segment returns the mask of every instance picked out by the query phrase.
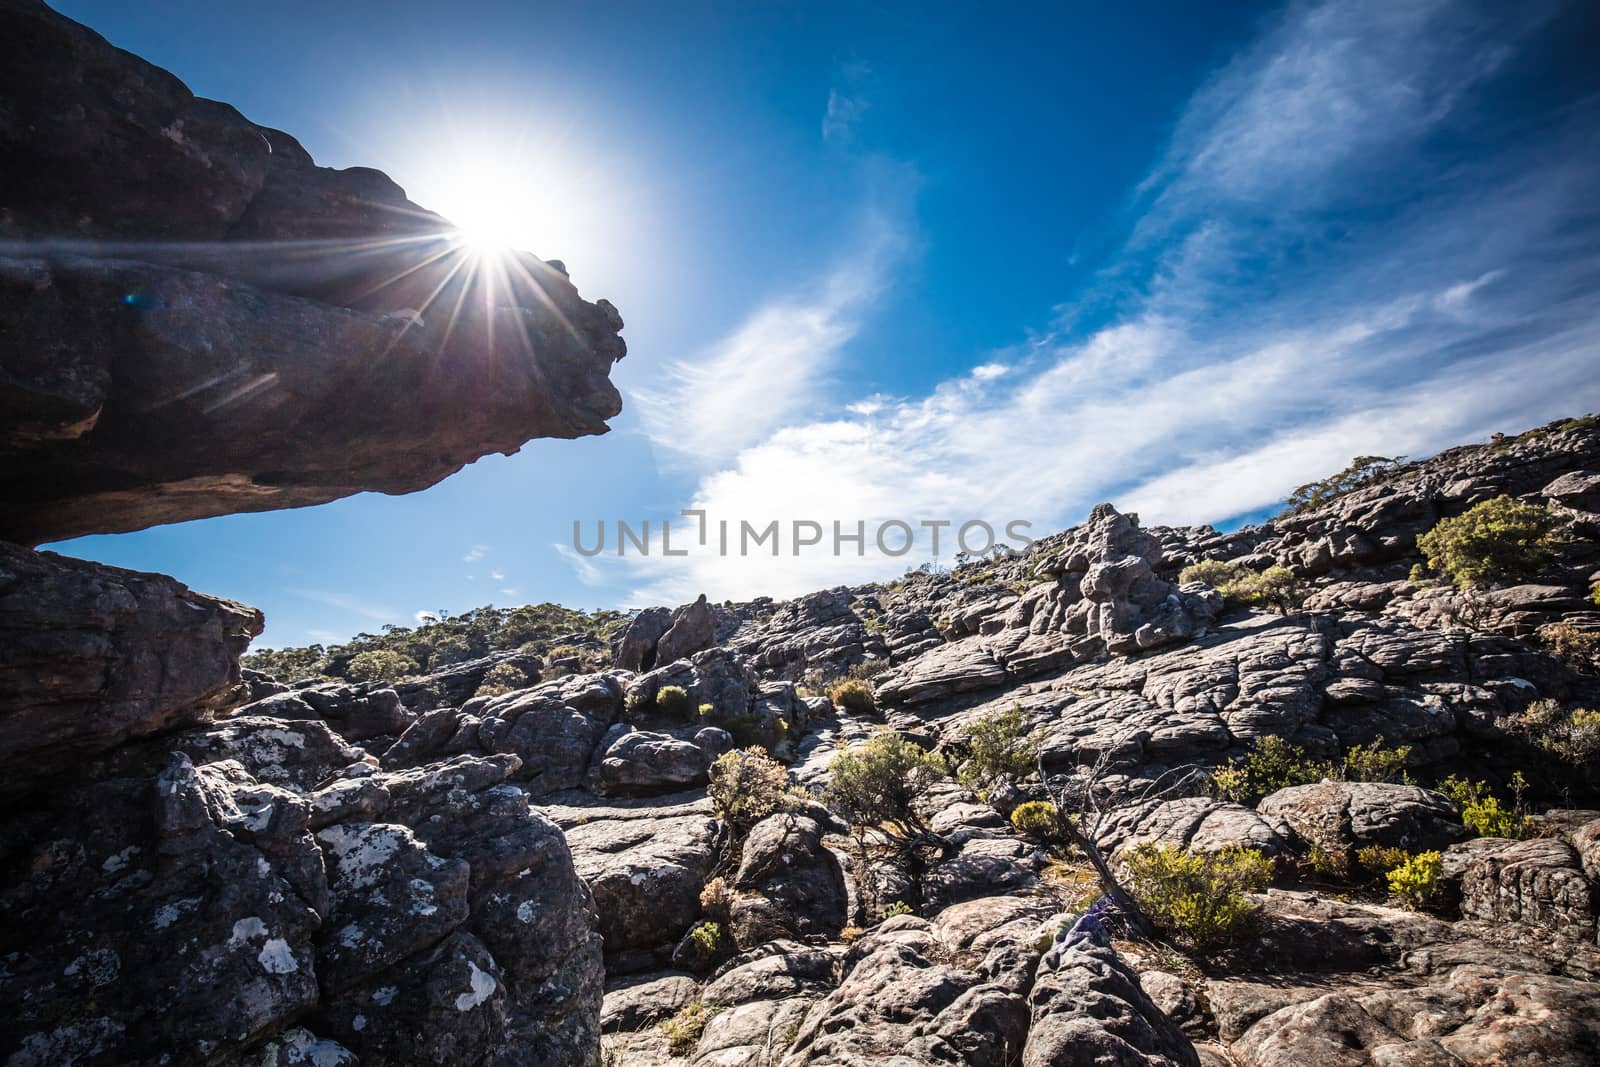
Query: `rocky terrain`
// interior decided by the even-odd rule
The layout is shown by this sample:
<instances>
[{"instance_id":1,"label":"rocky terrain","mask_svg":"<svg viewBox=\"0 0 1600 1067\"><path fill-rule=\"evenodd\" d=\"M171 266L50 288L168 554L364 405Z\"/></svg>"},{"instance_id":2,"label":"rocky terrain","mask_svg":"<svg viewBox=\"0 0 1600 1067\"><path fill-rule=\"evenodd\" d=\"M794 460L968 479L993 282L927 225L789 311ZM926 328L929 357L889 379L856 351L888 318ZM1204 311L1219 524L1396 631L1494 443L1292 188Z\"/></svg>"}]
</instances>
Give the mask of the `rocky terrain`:
<instances>
[{"instance_id":1,"label":"rocky terrain","mask_svg":"<svg viewBox=\"0 0 1600 1067\"><path fill-rule=\"evenodd\" d=\"M1233 1064L1590 1063L1600 1048L1600 823L1590 765L1560 760L1519 725L1538 700L1593 708L1600 686L1590 651L1552 648L1550 624L1600 630L1590 590L1600 575L1600 420L1580 419L1395 467L1315 508L1238 532L1152 528L1108 505L1026 553L785 602L647 609L585 657L511 649L403 679L353 682L335 675L347 653L307 680L238 672L237 658L261 617L164 580L8 547L0 620L23 655L4 663L6 774L4 998L9 1062L696 1064ZM907 850L829 810L832 759L887 730L961 765L975 725L1014 708L1046 779L1102 765L1130 797L1098 825L1098 847L1118 864L1142 841L1204 854L1242 847L1270 858L1273 883L1249 894L1255 913L1227 942L1200 951L1167 931L1144 937L1103 899L1083 856L1008 819L1022 801L1048 795L1033 771L983 788L946 777L915 799L926 840ZM1562 523L1556 551L1526 579L1465 588L1414 572L1420 534L1502 493L1544 507ZM1237 801L1208 786L1269 738L1282 738L1329 766L1364 746L1403 746L1403 779L1337 774ZM744 824L707 793L714 761L736 747L757 747L784 761L795 792L783 810ZM1373 847L1440 854L1437 893L1422 906L1324 860ZM1293 572L1298 604L1258 607L1179 573L1207 559ZM1479 781L1525 813L1510 836L1480 835L1438 785L1452 775ZM1189 789L1139 794L1177 768L1196 773ZM866 677L874 699L862 705L829 681ZM526 684L492 686L489 671L514 662Z\"/></svg>"},{"instance_id":2,"label":"rocky terrain","mask_svg":"<svg viewBox=\"0 0 1600 1067\"><path fill-rule=\"evenodd\" d=\"M441 227L376 172L317 169L288 136L253 124L34 2L0 1L0 238L0 411L0 794L0 1054L7 1064L459 1065L1209 1065L1590 1064L1600 1059L1600 804L1593 772L1600 690L1600 418L1576 419L1331 481L1273 522L1236 531L1148 527L1109 504L1022 554L779 602L652 607L623 619L532 608L418 628L411 660L385 644L241 657L264 623L258 611L147 575L32 550L41 538L425 486L486 451L598 430L617 405L605 372L622 351L615 310L579 300L560 265L527 261L529 284L492 313L517 329L443 325L395 270L429 271ZM1430 538L1485 506L1522 508L1545 524L1539 552L1470 583L1428 566ZM1150 854L1189 864L1226 859L1261 878L1213 896L1239 903L1238 920L1212 938L1135 875ZM865 752L894 751L899 798L848 791ZM1023 759L990 774L997 724ZM430 370L441 350L455 363L448 385ZM310 256L327 241L367 255ZM1474 550L1506 535L1486 523Z\"/></svg>"}]
</instances>

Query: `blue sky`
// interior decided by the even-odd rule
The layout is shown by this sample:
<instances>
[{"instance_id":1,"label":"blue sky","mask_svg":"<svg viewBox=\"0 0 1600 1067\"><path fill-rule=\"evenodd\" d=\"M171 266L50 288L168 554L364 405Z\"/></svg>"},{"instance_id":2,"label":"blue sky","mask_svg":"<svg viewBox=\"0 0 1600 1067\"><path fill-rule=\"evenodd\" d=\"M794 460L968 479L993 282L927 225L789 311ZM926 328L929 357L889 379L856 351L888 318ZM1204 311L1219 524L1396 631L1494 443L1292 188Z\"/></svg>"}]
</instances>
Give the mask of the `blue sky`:
<instances>
[{"instance_id":1,"label":"blue sky","mask_svg":"<svg viewBox=\"0 0 1600 1067\"><path fill-rule=\"evenodd\" d=\"M581 292L621 308L631 354L614 371L627 405L605 438L533 442L514 457L489 457L427 492L394 498L369 494L317 508L215 519L53 546L69 553L163 573L267 611L267 645L336 640L429 610L552 600L586 608L774 595L894 574L932 555L925 539L908 556L804 554L583 559L571 550L573 520L664 520L689 507L729 521L902 521L1027 520L1042 535L1108 499L1152 522L1225 522L1269 510L1293 487L1366 453L1415 454L1599 407L1600 73L1592 62L1600 21L1591 4L1406 1L1286 4L940 5L375 3L253 5L76 0L57 7L259 122L293 132L323 165L381 167L422 204L566 261Z\"/></svg>"}]
</instances>

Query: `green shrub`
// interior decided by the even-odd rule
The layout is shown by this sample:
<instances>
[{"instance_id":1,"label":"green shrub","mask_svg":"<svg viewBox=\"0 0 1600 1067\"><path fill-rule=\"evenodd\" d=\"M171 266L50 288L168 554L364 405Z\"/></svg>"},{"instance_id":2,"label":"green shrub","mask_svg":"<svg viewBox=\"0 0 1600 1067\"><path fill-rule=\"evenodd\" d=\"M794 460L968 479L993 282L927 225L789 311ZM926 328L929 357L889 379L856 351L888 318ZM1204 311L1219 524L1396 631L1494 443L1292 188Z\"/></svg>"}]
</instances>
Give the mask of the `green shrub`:
<instances>
[{"instance_id":1,"label":"green shrub","mask_svg":"<svg viewBox=\"0 0 1600 1067\"><path fill-rule=\"evenodd\" d=\"M1583 631L1570 622L1563 621L1545 625L1539 628L1538 635L1555 656L1574 666L1591 666L1600 661L1600 631Z\"/></svg>"},{"instance_id":2,"label":"green shrub","mask_svg":"<svg viewBox=\"0 0 1600 1067\"><path fill-rule=\"evenodd\" d=\"M1280 789L1318 782L1332 773L1329 764L1309 759L1303 748L1291 744L1279 735L1264 735L1253 742L1249 752L1226 767L1213 771L1210 780L1211 791L1217 798L1252 806L1263 797Z\"/></svg>"},{"instance_id":3,"label":"green shrub","mask_svg":"<svg viewBox=\"0 0 1600 1067\"><path fill-rule=\"evenodd\" d=\"M1298 580L1291 570L1276 565L1258 573L1241 564L1218 561L1204 561L1185 568L1179 575L1180 583L1198 581L1210 585L1226 598L1251 606L1272 608L1283 614L1300 606L1303 596Z\"/></svg>"},{"instance_id":4,"label":"green shrub","mask_svg":"<svg viewBox=\"0 0 1600 1067\"><path fill-rule=\"evenodd\" d=\"M1427 851L1414 856L1410 856L1387 872L1386 878L1389 890L1412 907L1421 907L1431 902L1437 895L1439 878L1442 872L1442 854L1438 851Z\"/></svg>"},{"instance_id":5,"label":"green shrub","mask_svg":"<svg viewBox=\"0 0 1600 1067\"><path fill-rule=\"evenodd\" d=\"M1560 522L1545 506L1526 504L1504 494L1476 505L1459 517L1442 520L1416 541L1431 570L1461 587L1480 586L1502 579L1522 577L1536 573L1552 557L1551 533Z\"/></svg>"},{"instance_id":6,"label":"green shrub","mask_svg":"<svg viewBox=\"0 0 1600 1067\"><path fill-rule=\"evenodd\" d=\"M1017 832L1033 838L1048 841L1059 835L1059 813L1055 804L1048 801L1033 800L1022 803L1013 810L1010 820Z\"/></svg>"},{"instance_id":7,"label":"green shrub","mask_svg":"<svg viewBox=\"0 0 1600 1067\"><path fill-rule=\"evenodd\" d=\"M741 836L757 823L771 815L792 808L798 800L791 790L785 768L761 750L753 747L721 754L710 769L708 791L715 813Z\"/></svg>"},{"instance_id":8,"label":"green shrub","mask_svg":"<svg viewBox=\"0 0 1600 1067\"><path fill-rule=\"evenodd\" d=\"M1271 881L1274 871L1272 861L1253 850L1232 847L1213 854L1192 853L1168 844L1141 843L1127 857L1127 888L1152 921L1169 936L1200 950L1224 945L1257 908L1244 895L1262 889Z\"/></svg>"},{"instance_id":9,"label":"green shrub","mask_svg":"<svg viewBox=\"0 0 1600 1067\"><path fill-rule=\"evenodd\" d=\"M1288 498L1285 516L1316 508L1348 492L1381 479L1394 469L1405 457L1360 456L1354 459L1347 468L1327 478L1298 486Z\"/></svg>"},{"instance_id":10,"label":"green shrub","mask_svg":"<svg viewBox=\"0 0 1600 1067\"><path fill-rule=\"evenodd\" d=\"M753 713L746 713L731 718L722 725L727 730L737 746L743 749L766 748L764 733L760 716Z\"/></svg>"},{"instance_id":11,"label":"green shrub","mask_svg":"<svg viewBox=\"0 0 1600 1067\"><path fill-rule=\"evenodd\" d=\"M1590 599L1593 604L1600 608L1600 582L1596 582L1590 592Z\"/></svg>"},{"instance_id":12,"label":"green shrub","mask_svg":"<svg viewBox=\"0 0 1600 1067\"><path fill-rule=\"evenodd\" d=\"M1452 799L1461 809L1463 823L1479 837L1522 838L1528 836L1531 828L1527 819L1521 812L1506 809L1492 793L1486 782L1463 780L1452 774L1437 786L1437 791Z\"/></svg>"},{"instance_id":13,"label":"green shrub","mask_svg":"<svg viewBox=\"0 0 1600 1067\"><path fill-rule=\"evenodd\" d=\"M901 900L894 900L884 910L883 915L885 920L899 916L913 914L914 910L910 905Z\"/></svg>"},{"instance_id":14,"label":"green shrub","mask_svg":"<svg viewBox=\"0 0 1600 1067\"><path fill-rule=\"evenodd\" d=\"M689 940L696 955L703 961L708 962L714 960L722 953L725 946L723 930L721 924L715 921L702 921L694 926L689 933Z\"/></svg>"},{"instance_id":15,"label":"green shrub","mask_svg":"<svg viewBox=\"0 0 1600 1067\"><path fill-rule=\"evenodd\" d=\"M1402 746L1391 749L1383 747L1384 739L1380 737L1370 745L1356 745L1348 749L1336 774L1339 780L1351 782L1366 782L1400 784L1412 784L1412 780L1406 770L1407 763L1412 750L1412 746Z\"/></svg>"},{"instance_id":16,"label":"green shrub","mask_svg":"<svg viewBox=\"0 0 1600 1067\"><path fill-rule=\"evenodd\" d=\"M860 828L876 827L911 836L924 830L914 803L948 773L942 760L894 731L887 731L837 754L829 764L828 804L851 825Z\"/></svg>"},{"instance_id":17,"label":"green shrub","mask_svg":"<svg viewBox=\"0 0 1600 1067\"><path fill-rule=\"evenodd\" d=\"M870 683L860 678L847 678L831 685L827 690L828 696L835 706L860 714L872 714L876 710L873 690Z\"/></svg>"},{"instance_id":18,"label":"green shrub","mask_svg":"<svg viewBox=\"0 0 1600 1067\"><path fill-rule=\"evenodd\" d=\"M878 658L864 660L850 667L848 673L849 678L866 681L888 669L890 665L888 659Z\"/></svg>"},{"instance_id":19,"label":"green shrub","mask_svg":"<svg viewBox=\"0 0 1600 1067\"><path fill-rule=\"evenodd\" d=\"M500 663L491 668L485 674L475 694L477 696L497 696L516 691L528 685L528 677L522 669L510 663Z\"/></svg>"},{"instance_id":20,"label":"green shrub","mask_svg":"<svg viewBox=\"0 0 1600 1067\"><path fill-rule=\"evenodd\" d=\"M1409 852L1401 848L1390 846L1369 845L1356 850L1356 860L1363 873L1371 878L1381 878L1397 867L1413 858Z\"/></svg>"},{"instance_id":21,"label":"green shrub","mask_svg":"<svg viewBox=\"0 0 1600 1067\"><path fill-rule=\"evenodd\" d=\"M671 1018L660 1023L659 1028L667 1040L669 1050L673 1056L686 1057L695 1051L707 1024L716 1013L716 1009L710 1008L696 1000L682 1008Z\"/></svg>"},{"instance_id":22,"label":"green shrub","mask_svg":"<svg viewBox=\"0 0 1600 1067\"><path fill-rule=\"evenodd\" d=\"M695 709L695 705L684 687L669 685L660 688L656 693L655 706L659 714L670 719L687 720Z\"/></svg>"},{"instance_id":23,"label":"green shrub","mask_svg":"<svg viewBox=\"0 0 1600 1067\"><path fill-rule=\"evenodd\" d=\"M1586 769L1592 761L1600 757L1600 712L1588 709L1567 710L1554 700L1541 700L1533 704L1515 720L1516 728L1532 737L1541 748L1573 766Z\"/></svg>"},{"instance_id":24,"label":"green shrub","mask_svg":"<svg viewBox=\"0 0 1600 1067\"><path fill-rule=\"evenodd\" d=\"M1008 709L979 718L968 726L965 741L967 754L959 769L959 781L981 797L987 799L988 791L1003 780L1021 780L1034 771L1039 745L1028 736L1027 720L1020 706L1014 704Z\"/></svg>"},{"instance_id":25,"label":"green shrub","mask_svg":"<svg viewBox=\"0 0 1600 1067\"><path fill-rule=\"evenodd\" d=\"M699 899L703 912L715 922L725 922L729 918L733 901L733 893L724 877L717 875L702 888Z\"/></svg>"},{"instance_id":26,"label":"green shrub","mask_svg":"<svg viewBox=\"0 0 1600 1067\"><path fill-rule=\"evenodd\" d=\"M420 669L416 662L396 652L378 649L358 653L348 663L345 670L345 676L354 681L392 681L415 673Z\"/></svg>"}]
</instances>

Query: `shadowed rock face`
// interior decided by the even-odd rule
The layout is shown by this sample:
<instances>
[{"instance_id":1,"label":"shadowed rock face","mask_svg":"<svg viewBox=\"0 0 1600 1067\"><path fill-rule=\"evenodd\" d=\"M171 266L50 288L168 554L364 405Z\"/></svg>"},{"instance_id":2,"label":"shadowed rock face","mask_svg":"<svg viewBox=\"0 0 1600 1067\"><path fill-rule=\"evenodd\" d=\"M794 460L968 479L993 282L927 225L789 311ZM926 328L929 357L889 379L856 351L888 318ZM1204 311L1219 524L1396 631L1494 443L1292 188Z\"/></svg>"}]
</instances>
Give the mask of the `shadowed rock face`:
<instances>
[{"instance_id":1,"label":"shadowed rock face","mask_svg":"<svg viewBox=\"0 0 1600 1067\"><path fill-rule=\"evenodd\" d=\"M531 438L602 434L621 405L608 370L626 352L615 307L583 300L561 266L525 254L480 260L454 242L447 221L410 203L399 186L375 170L319 168L291 136L249 122L227 105L195 97L179 80L30 0L0 0L0 252L0 537L28 544L216 515L322 503L363 490L402 494L428 487L486 453L513 453Z\"/></svg>"}]
</instances>

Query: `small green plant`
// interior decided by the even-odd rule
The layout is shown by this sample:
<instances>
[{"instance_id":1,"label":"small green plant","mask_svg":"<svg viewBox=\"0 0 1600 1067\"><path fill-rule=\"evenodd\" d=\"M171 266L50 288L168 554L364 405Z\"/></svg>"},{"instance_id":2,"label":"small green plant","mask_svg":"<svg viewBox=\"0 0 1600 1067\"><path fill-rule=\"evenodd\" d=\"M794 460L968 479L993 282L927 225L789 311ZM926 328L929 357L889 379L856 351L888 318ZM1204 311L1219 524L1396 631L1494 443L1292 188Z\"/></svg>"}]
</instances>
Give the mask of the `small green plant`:
<instances>
[{"instance_id":1,"label":"small green plant","mask_svg":"<svg viewBox=\"0 0 1600 1067\"><path fill-rule=\"evenodd\" d=\"M1366 782L1400 784L1412 784L1412 780L1406 770L1412 746L1401 746L1391 749L1383 747L1384 739L1380 737L1370 745L1356 745L1347 750L1336 775L1341 780L1351 782Z\"/></svg>"},{"instance_id":2,"label":"small green plant","mask_svg":"<svg viewBox=\"0 0 1600 1067\"><path fill-rule=\"evenodd\" d=\"M797 799L792 791L783 765L772 759L760 748L729 751L719 756L710 769L708 791L715 813L741 836L764 818L795 806Z\"/></svg>"},{"instance_id":3,"label":"small green plant","mask_svg":"<svg viewBox=\"0 0 1600 1067\"><path fill-rule=\"evenodd\" d=\"M827 689L827 695L834 705L858 714L871 714L875 712L875 700L871 684L863 678L847 678L836 682Z\"/></svg>"},{"instance_id":4,"label":"small green plant","mask_svg":"<svg viewBox=\"0 0 1600 1067\"><path fill-rule=\"evenodd\" d=\"M683 1007L671 1018L660 1023L659 1027L667 1041L672 1056L685 1057L695 1051L707 1024L716 1013L716 1009L709 1008L698 1000Z\"/></svg>"},{"instance_id":5,"label":"small green plant","mask_svg":"<svg viewBox=\"0 0 1600 1067\"><path fill-rule=\"evenodd\" d=\"M1438 785L1437 790L1455 802L1461 809L1463 823L1479 837L1522 838L1528 836L1531 829L1529 822L1522 812L1505 808L1493 794L1486 782L1465 780L1452 775Z\"/></svg>"},{"instance_id":6,"label":"small green plant","mask_svg":"<svg viewBox=\"0 0 1600 1067\"><path fill-rule=\"evenodd\" d=\"M1245 756L1213 772L1210 779L1210 789L1217 798L1252 806L1265 796L1280 789L1318 782L1332 773L1329 765L1309 758L1303 748L1290 743L1280 736L1268 734L1256 739Z\"/></svg>"},{"instance_id":7,"label":"small green plant","mask_svg":"<svg viewBox=\"0 0 1600 1067\"><path fill-rule=\"evenodd\" d=\"M525 687L528 683L528 677L524 671L511 663L500 663L489 669L485 674L475 694L477 696L497 696L512 692Z\"/></svg>"},{"instance_id":8,"label":"small green plant","mask_svg":"<svg viewBox=\"0 0 1600 1067\"><path fill-rule=\"evenodd\" d=\"M1552 556L1553 543L1550 536L1560 521L1546 506L1523 503L1505 494L1477 504L1459 517L1441 520L1427 533L1418 538L1417 545L1431 570L1460 587L1483 586L1495 581L1535 574Z\"/></svg>"},{"instance_id":9,"label":"small green plant","mask_svg":"<svg viewBox=\"0 0 1600 1067\"><path fill-rule=\"evenodd\" d=\"M1127 857L1128 889L1156 926L1181 942L1202 950L1225 945L1257 909L1244 894L1263 889L1275 874L1272 861L1253 850L1234 847L1210 854L1191 853L1171 845L1142 842Z\"/></svg>"},{"instance_id":10,"label":"small green plant","mask_svg":"<svg viewBox=\"0 0 1600 1067\"><path fill-rule=\"evenodd\" d=\"M1530 705L1515 721L1516 728L1532 737L1540 747L1573 766L1585 769L1600 756L1600 711L1585 709L1566 710L1554 700L1541 700Z\"/></svg>"},{"instance_id":11,"label":"small green plant","mask_svg":"<svg viewBox=\"0 0 1600 1067\"><path fill-rule=\"evenodd\" d=\"M1350 873L1350 858L1348 852L1339 848L1326 846L1320 842L1312 841L1308 857L1308 862L1312 870L1320 877L1332 880L1342 881L1348 878Z\"/></svg>"},{"instance_id":12,"label":"small green plant","mask_svg":"<svg viewBox=\"0 0 1600 1067\"><path fill-rule=\"evenodd\" d=\"M826 795L828 804L855 828L878 828L906 837L922 836L926 830L915 808L916 801L948 773L941 757L925 750L896 732L886 731L835 756L828 766L830 781Z\"/></svg>"},{"instance_id":13,"label":"small green plant","mask_svg":"<svg viewBox=\"0 0 1600 1067\"><path fill-rule=\"evenodd\" d=\"M1039 745L1029 737L1027 720L1020 706L1014 703L1010 708L976 719L967 729L965 743L967 754L960 767L958 776L961 783L986 800L989 790L1003 780L1021 780L1034 771Z\"/></svg>"},{"instance_id":14,"label":"small green plant","mask_svg":"<svg viewBox=\"0 0 1600 1067\"><path fill-rule=\"evenodd\" d=\"M1392 870L1411 859L1411 854L1406 850L1391 846L1368 845L1358 849L1355 854L1357 863L1363 874L1371 878L1382 878Z\"/></svg>"},{"instance_id":15,"label":"small green plant","mask_svg":"<svg viewBox=\"0 0 1600 1067\"><path fill-rule=\"evenodd\" d=\"M714 960L722 952L724 945L724 936L721 924L715 921L704 921L699 923L690 931L689 938L696 954L704 961Z\"/></svg>"},{"instance_id":16,"label":"small green plant","mask_svg":"<svg viewBox=\"0 0 1600 1067\"><path fill-rule=\"evenodd\" d=\"M1438 851L1427 851L1417 855L1408 857L1387 872L1386 879L1389 890L1413 908L1420 908L1428 904L1437 896L1439 879L1442 872L1442 854Z\"/></svg>"},{"instance_id":17,"label":"small green plant","mask_svg":"<svg viewBox=\"0 0 1600 1067\"><path fill-rule=\"evenodd\" d=\"M1300 606L1303 594L1296 576L1286 568L1277 565L1257 573L1243 564L1209 560L1186 567L1179 575L1180 583L1196 581L1212 586L1226 598L1251 606L1272 608L1282 615Z\"/></svg>"},{"instance_id":18,"label":"small green plant","mask_svg":"<svg viewBox=\"0 0 1600 1067\"><path fill-rule=\"evenodd\" d=\"M670 719L687 719L696 708L688 692L682 686L668 685L660 688L656 693L655 706L658 713Z\"/></svg>"},{"instance_id":19,"label":"small green plant","mask_svg":"<svg viewBox=\"0 0 1600 1067\"><path fill-rule=\"evenodd\" d=\"M914 909L908 904L901 900L894 900L884 908L883 916L885 920L897 917L903 915L909 915L914 913Z\"/></svg>"},{"instance_id":20,"label":"small green plant","mask_svg":"<svg viewBox=\"0 0 1600 1067\"><path fill-rule=\"evenodd\" d=\"M1013 827L1021 834L1041 840L1050 841L1059 835L1059 813L1055 804L1048 801L1029 800L1019 805L1013 810L1010 820Z\"/></svg>"},{"instance_id":21,"label":"small green plant","mask_svg":"<svg viewBox=\"0 0 1600 1067\"><path fill-rule=\"evenodd\" d=\"M1593 604L1600 608L1600 581L1597 581L1590 590L1590 599Z\"/></svg>"}]
</instances>

